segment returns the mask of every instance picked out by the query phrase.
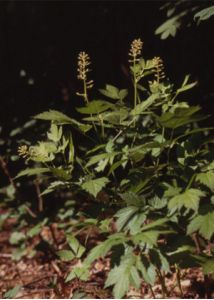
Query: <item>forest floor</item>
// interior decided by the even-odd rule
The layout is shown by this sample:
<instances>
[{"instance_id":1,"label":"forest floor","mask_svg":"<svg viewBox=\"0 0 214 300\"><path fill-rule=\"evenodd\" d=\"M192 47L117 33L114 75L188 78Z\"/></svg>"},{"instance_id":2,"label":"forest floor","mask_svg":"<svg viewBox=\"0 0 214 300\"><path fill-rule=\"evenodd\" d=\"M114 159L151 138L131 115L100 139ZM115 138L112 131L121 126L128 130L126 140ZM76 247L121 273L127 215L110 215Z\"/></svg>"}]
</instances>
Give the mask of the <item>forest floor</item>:
<instances>
[{"instance_id":1,"label":"forest floor","mask_svg":"<svg viewBox=\"0 0 214 300\"><path fill-rule=\"evenodd\" d=\"M14 298L21 299L33 298L34 299L40 299L47 298L51 299L60 298L93 298L97 299L112 298L112 294L110 289L104 289L104 282L109 269L109 258L97 260L93 265L91 269L91 277L89 282L82 282L77 279L65 284L65 278L71 270L74 265L81 264L80 260L74 260L70 262L62 262L55 254L56 251L63 248L65 244L65 235L62 229L59 229L58 223L53 223L52 226L44 226L39 235L34 236L26 246L29 251L40 245L40 248L33 257L29 258L24 256L18 260L14 260L12 254L15 249L17 252L17 246L11 245L9 241L15 222L13 219L8 219L5 223L0 233L0 298L13 298L4 293L13 288L18 288L14 293ZM187 298L191 299L204 298L214 298L214 283L209 279L205 285L203 272L198 268L193 268L184 271L181 275L181 290L177 284L177 278L173 275L166 275L166 282L168 294L164 296L167 298ZM130 289L126 296L127 299L134 299L163 298L160 283L155 284L152 288L142 282L140 290ZM96 236L92 234L91 238L97 243ZM48 248L45 241L49 241L52 246Z\"/></svg>"}]
</instances>

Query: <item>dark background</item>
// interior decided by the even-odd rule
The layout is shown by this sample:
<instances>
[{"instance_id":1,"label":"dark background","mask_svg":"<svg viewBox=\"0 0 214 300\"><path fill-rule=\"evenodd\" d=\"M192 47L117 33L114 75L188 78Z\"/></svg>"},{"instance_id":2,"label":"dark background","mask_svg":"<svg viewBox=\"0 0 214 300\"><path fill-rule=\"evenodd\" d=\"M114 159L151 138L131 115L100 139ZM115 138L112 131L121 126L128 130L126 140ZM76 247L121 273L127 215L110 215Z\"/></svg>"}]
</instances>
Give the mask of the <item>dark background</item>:
<instances>
[{"instance_id":1,"label":"dark background","mask_svg":"<svg viewBox=\"0 0 214 300\"><path fill-rule=\"evenodd\" d=\"M93 71L91 75L95 82L96 88L101 88L106 83L114 84L119 87L124 88L129 84L129 80L124 71L127 67L129 43L135 38L141 38L144 42L144 58L151 58L156 55L163 58L167 75L177 86L181 83L185 74L191 74L193 80L198 80L200 84L181 101L189 99L193 104L200 104L205 112L212 113L214 97L214 16L199 25L184 28L178 32L175 38L170 38L163 41L153 33L157 27L164 22L166 15L160 8L166 1L27 1L0 1L0 124L3 128L3 135L8 133L14 127L28 120L33 115L49 108L60 109L69 114L74 112L74 107L81 101L75 94L78 88L78 83L76 77L76 59L79 51L87 51L91 58ZM213 122L211 117L208 122Z\"/></svg>"}]
</instances>

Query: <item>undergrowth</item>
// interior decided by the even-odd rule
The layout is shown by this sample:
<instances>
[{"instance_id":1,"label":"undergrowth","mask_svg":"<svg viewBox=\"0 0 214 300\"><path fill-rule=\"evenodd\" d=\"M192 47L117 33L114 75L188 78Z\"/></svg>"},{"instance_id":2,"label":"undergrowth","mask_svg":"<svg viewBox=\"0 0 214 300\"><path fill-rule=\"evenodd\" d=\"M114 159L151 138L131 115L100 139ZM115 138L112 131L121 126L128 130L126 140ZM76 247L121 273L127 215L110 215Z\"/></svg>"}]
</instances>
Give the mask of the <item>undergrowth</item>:
<instances>
[{"instance_id":1,"label":"undergrowth","mask_svg":"<svg viewBox=\"0 0 214 300\"><path fill-rule=\"evenodd\" d=\"M50 126L45 138L33 145L20 145L18 154L24 158L27 168L22 170L16 177L15 181L19 182L23 176L37 176L36 184L39 202L38 210L43 215L46 197L70 193L70 198L56 214L67 235L67 246L56 253L62 261L77 261L65 279L66 282L77 280L86 281L90 279L90 268L97 259L106 257L110 259L110 270L105 281L105 289L111 288L115 298L123 298L131 287L139 289L143 280L151 290L157 279L162 286L162 297L170 297L170 292L165 281L167 274L175 273L181 298L183 294L179 275L185 270L196 266L202 267L205 277L212 276L214 271L213 241L214 225L214 161L213 140L210 136L211 128L202 128L201 123L206 117L201 114L199 106L191 106L187 101L181 101L184 92L194 87L197 82L190 82L190 75L186 76L179 87L171 83L165 74L163 61L159 56L148 60L142 57L143 43L139 38L131 43L128 62L133 89L118 88L107 83L100 91L98 99L90 99L90 91L95 83L90 77L91 60L87 53L81 52L78 57L78 75L82 88L76 93L82 100L82 106L77 108L82 120L77 120L56 110L50 110L36 115L34 119L47 122ZM96 229L98 244L90 245L90 229L84 241L78 238L86 228ZM26 234L29 238L38 233L49 220L45 217ZM19 233L18 240L24 252L26 235ZM17 244L17 233L11 238L13 243Z\"/></svg>"}]
</instances>

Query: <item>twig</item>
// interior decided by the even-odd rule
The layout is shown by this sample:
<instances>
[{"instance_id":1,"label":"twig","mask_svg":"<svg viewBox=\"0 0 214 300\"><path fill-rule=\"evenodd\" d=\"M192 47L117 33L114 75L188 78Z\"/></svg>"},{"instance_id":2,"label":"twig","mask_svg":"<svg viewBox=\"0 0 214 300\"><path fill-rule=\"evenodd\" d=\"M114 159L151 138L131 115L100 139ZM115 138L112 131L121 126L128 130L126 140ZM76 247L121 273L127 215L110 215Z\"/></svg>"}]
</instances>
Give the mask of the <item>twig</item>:
<instances>
[{"instance_id":1,"label":"twig","mask_svg":"<svg viewBox=\"0 0 214 300\"><path fill-rule=\"evenodd\" d=\"M24 297L26 297L30 295L37 294L41 292L53 291L53 288L45 288L47 289L44 288L42 289L38 289L34 291L32 291L28 293L24 294L20 297L21 296L18 297L13 298L15 299L20 299Z\"/></svg>"},{"instance_id":2,"label":"twig","mask_svg":"<svg viewBox=\"0 0 214 300\"><path fill-rule=\"evenodd\" d=\"M62 276L62 273L60 269L57 264L53 261L51 261L51 264L54 269L59 276Z\"/></svg>"},{"instance_id":3,"label":"twig","mask_svg":"<svg viewBox=\"0 0 214 300\"><path fill-rule=\"evenodd\" d=\"M7 164L3 158L1 156L0 159L0 165L4 173L7 177L11 185L14 187L15 191L17 191L17 188L15 183L11 175L10 176L10 172L8 168Z\"/></svg>"},{"instance_id":4,"label":"twig","mask_svg":"<svg viewBox=\"0 0 214 300\"><path fill-rule=\"evenodd\" d=\"M5 258L11 258L12 256L12 254L4 253L0 253L0 257Z\"/></svg>"},{"instance_id":5,"label":"twig","mask_svg":"<svg viewBox=\"0 0 214 300\"><path fill-rule=\"evenodd\" d=\"M25 204L25 208L27 212L28 212L31 217L36 218L37 218L37 215L26 205Z\"/></svg>"},{"instance_id":6,"label":"twig","mask_svg":"<svg viewBox=\"0 0 214 300\"><path fill-rule=\"evenodd\" d=\"M151 292L153 299L156 299L156 297L151 285L149 283L149 288Z\"/></svg>"}]
</instances>

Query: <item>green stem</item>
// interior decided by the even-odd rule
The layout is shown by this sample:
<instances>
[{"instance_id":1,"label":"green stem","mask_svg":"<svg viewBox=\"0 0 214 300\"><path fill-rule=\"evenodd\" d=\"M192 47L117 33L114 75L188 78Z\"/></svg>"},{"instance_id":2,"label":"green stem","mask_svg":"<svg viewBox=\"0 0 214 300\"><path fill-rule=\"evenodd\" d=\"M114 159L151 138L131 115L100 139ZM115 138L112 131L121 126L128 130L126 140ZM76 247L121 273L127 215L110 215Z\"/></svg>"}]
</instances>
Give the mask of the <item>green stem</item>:
<instances>
[{"instance_id":1,"label":"green stem","mask_svg":"<svg viewBox=\"0 0 214 300\"><path fill-rule=\"evenodd\" d=\"M162 297L165 298L168 296L168 293L165 282L165 279L160 270L157 270L157 274L159 278L161 286L162 292Z\"/></svg>"},{"instance_id":2,"label":"green stem","mask_svg":"<svg viewBox=\"0 0 214 300\"><path fill-rule=\"evenodd\" d=\"M184 298L184 296L181 284L181 278L180 269L176 263L175 265L176 275L178 287L180 292L180 297L183 298Z\"/></svg>"},{"instance_id":3,"label":"green stem","mask_svg":"<svg viewBox=\"0 0 214 300\"><path fill-rule=\"evenodd\" d=\"M99 114L99 117L101 129L101 137L104 138L105 134L104 128L103 119L101 114Z\"/></svg>"},{"instance_id":4,"label":"green stem","mask_svg":"<svg viewBox=\"0 0 214 300\"><path fill-rule=\"evenodd\" d=\"M136 107L137 101L137 82L135 70L136 68L136 61L135 56L133 62L134 76L134 109Z\"/></svg>"},{"instance_id":5,"label":"green stem","mask_svg":"<svg viewBox=\"0 0 214 300\"><path fill-rule=\"evenodd\" d=\"M191 186L196 176L196 174L193 174L185 190L188 190Z\"/></svg>"},{"instance_id":6,"label":"green stem","mask_svg":"<svg viewBox=\"0 0 214 300\"><path fill-rule=\"evenodd\" d=\"M83 94L85 102L88 104L88 100L87 89L86 81L84 78L83 83L84 93Z\"/></svg>"},{"instance_id":7,"label":"green stem","mask_svg":"<svg viewBox=\"0 0 214 300\"><path fill-rule=\"evenodd\" d=\"M131 124L135 122L135 118L133 118L128 124L126 128L120 130L117 134L113 139L112 141L113 143L116 139L117 141L117 139L125 130L131 126Z\"/></svg>"}]
</instances>

